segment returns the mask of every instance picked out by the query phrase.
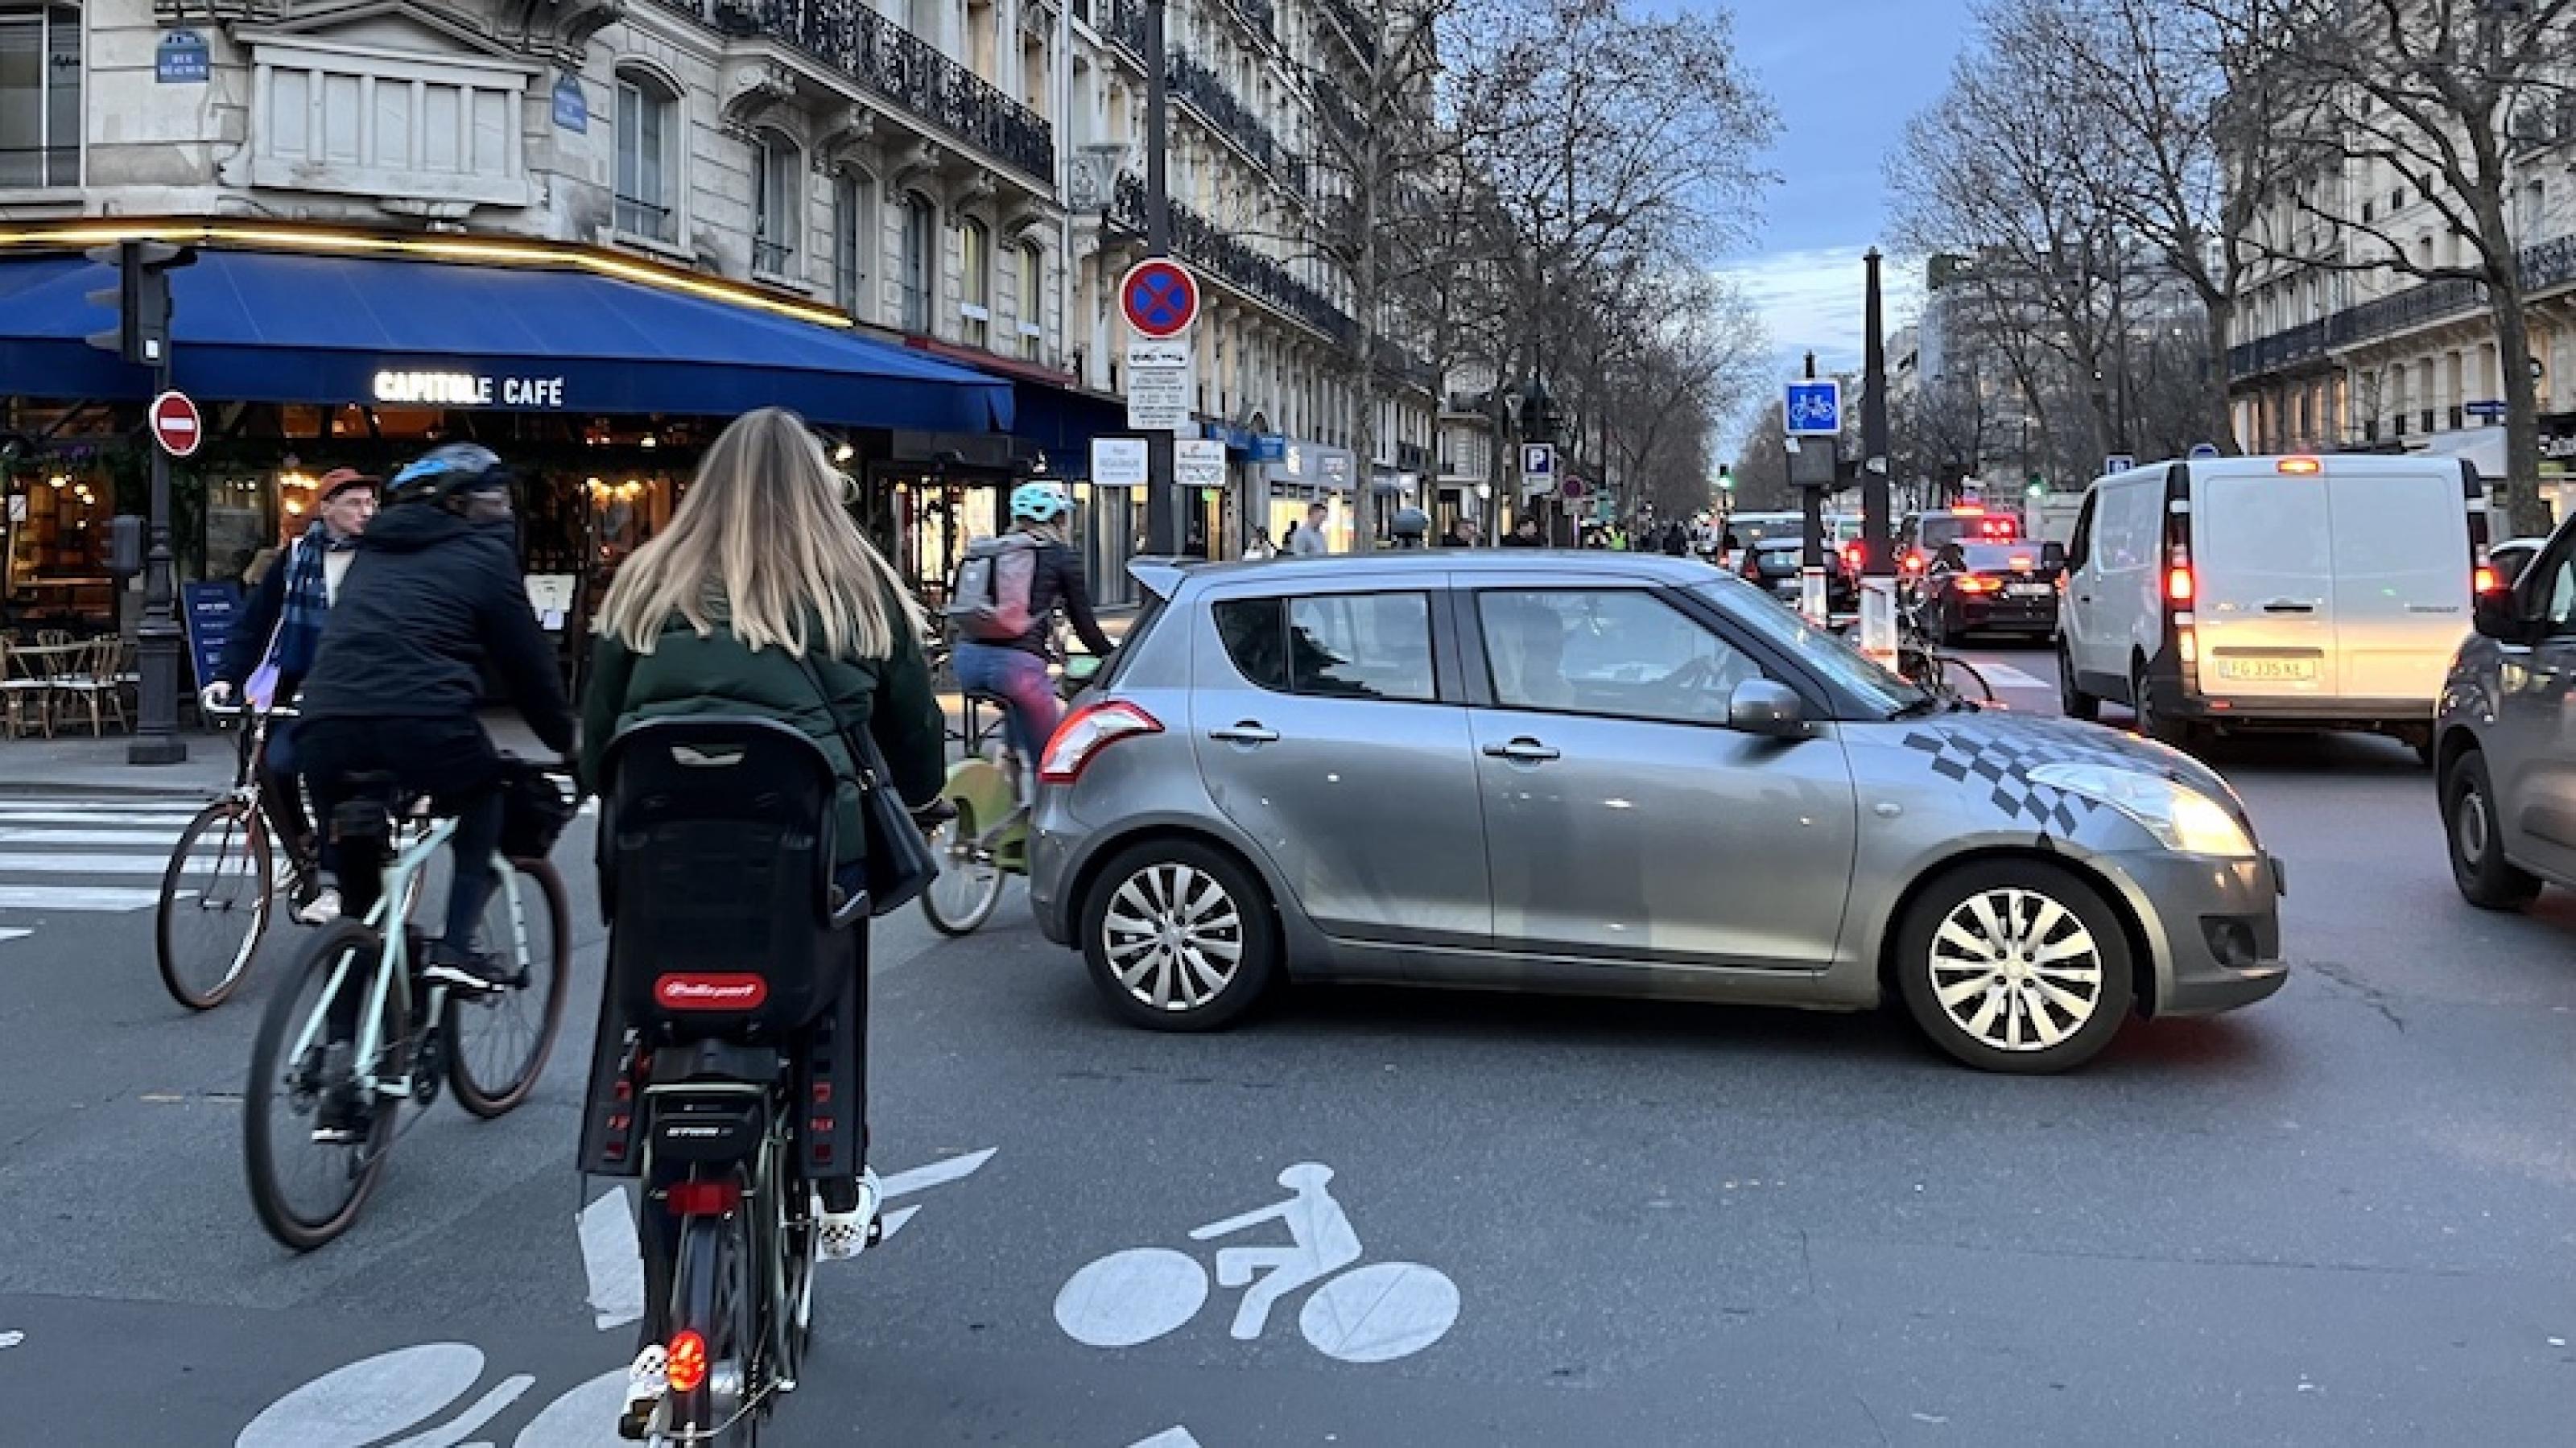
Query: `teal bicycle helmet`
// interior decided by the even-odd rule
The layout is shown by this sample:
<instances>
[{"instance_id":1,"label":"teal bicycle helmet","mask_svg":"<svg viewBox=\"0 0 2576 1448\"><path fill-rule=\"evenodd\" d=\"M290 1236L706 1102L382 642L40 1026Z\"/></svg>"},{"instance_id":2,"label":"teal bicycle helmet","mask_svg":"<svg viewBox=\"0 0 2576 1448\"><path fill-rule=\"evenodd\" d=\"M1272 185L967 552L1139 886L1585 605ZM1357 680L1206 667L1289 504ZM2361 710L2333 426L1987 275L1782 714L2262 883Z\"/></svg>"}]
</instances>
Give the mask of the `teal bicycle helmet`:
<instances>
[{"instance_id":1,"label":"teal bicycle helmet","mask_svg":"<svg viewBox=\"0 0 2576 1448\"><path fill-rule=\"evenodd\" d=\"M1014 521L1024 519L1043 524L1053 523L1070 513L1073 508L1072 500L1061 487L1050 483L1030 482L1019 486L1012 492L1009 505L1010 515Z\"/></svg>"}]
</instances>

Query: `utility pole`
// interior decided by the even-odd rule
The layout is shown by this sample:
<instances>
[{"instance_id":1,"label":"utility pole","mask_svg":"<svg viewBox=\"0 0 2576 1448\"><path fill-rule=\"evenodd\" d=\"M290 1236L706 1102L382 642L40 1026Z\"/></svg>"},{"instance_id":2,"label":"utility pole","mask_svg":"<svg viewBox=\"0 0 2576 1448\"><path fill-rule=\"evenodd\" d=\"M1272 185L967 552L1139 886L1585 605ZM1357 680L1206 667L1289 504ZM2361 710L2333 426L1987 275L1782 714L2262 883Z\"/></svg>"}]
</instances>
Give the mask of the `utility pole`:
<instances>
[{"instance_id":1,"label":"utility pole","mask_svg":"<svg viewBox=\"0 0 2576 1448\"><path fill-rule=\"evenodd\" d=\"M1799 487L1803 517L1802 567L1811 574L1826 567L1823 513L1823 501L1828 488L1809 485ZM1817 378L1816 354L1811 350L1804 355L1804 378L1811 381ZM1808 438L1803 445L1824 447L1830 452L1839 447L1839 438ZM1794 450L1802 445L1793 437L1789 446Z\"/></svg>"},{"instance_id":2,"label":"utility pole","mask_svg":"<svg viewBox=\"0 0 2576 1448\"><path fill-rule=\"evenodd\" d=\"M1894 577L1888 467L1889 429L1886 401L1887 376L1883 331L1880 252L1873 246L1865 255L1865 333L1862 466L1863 560L1861 634L1862 649L1876 657L1893 658L1896 645Z\"/></svg>"},{"instance_id":3,"label":"utility pole","mask_svg":"<svg viewBox=\"0 0 2576 1448\"><path fill-rule=\"evenodd\" d=\"M182 632L176 617L168 450L157 438L146 443L149 459L148 546L144 561L144 612L138 624L139 719L127 753L130 765L161 765L185 762L189 748L176 729ZM129 240L85 252L88 260L116 268L117 287L88 294L87 301L114 309L118 326L86 338L90 344L151 370L153 399L172 391L170 270L194 263L193 249L155 241Z\"/></svg>"},{"instance_id":4,"label":"utility pole","mask_svg":"<svg viewBox=\"0 0 2576 1448\"><path fill-rule=\"evenodd\" d=\"M1168 184L1168 81L1169 59L1166 35L1166 0L1145 0L1146 94L1146 192L1147 250L1149 257L1168 258L1171 253L1171 220ZM1146 553L1157 556L1175 555L1185 534L1179 518L1180 500L1175 482L1174 434L1156 427L1147 431L1148 459Z\"/></svg>"}]
</instances>

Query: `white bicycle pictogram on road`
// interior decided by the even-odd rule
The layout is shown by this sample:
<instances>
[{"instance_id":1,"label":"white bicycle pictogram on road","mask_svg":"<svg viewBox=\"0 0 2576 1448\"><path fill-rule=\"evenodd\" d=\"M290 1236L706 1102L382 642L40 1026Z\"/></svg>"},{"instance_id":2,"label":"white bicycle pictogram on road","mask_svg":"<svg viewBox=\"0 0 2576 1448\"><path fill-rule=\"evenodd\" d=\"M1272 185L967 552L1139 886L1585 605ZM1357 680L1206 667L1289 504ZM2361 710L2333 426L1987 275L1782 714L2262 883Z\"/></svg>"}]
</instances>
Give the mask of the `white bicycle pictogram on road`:
<instances>
[{"instance_id":1,"label":"white bicycle pictogram on road","mask_svg":"<svg viewBox=\"0 0 2576 1448\"><path fill-rule=\"evenodd\" d=\"M1458 1288L1444 1273L1418 1263L1384 1262L1353 1268L1364 1252L1346 1212L1326 1188L1335 1173L1319 1163L1300 1163L1281 1172L1277 1181L1293 1194L1284 1201L1195 1229L1189 1237L1201 1243L1275 1221L1286 1226L1292 1245L1220 1248L1216 1254L1216 1283L1245 1289L1230 1334L1243 1342L1260 1338L1273 1306L1302 1287L1321 1282L1299 1312L1300 1331L1315 1349L1344 1362L1376 1364L1428 1348L1455 1323L1461 1301ZM1053 1311L1064 1332L1088 1346L1109 1348L1134 1346L1174 1332L1198 1315L1209 1295L1208 1274L1193 1255L1169 1248L1139 1247L1113 1252L1078 1269L1059 1292Z\"/></svg>"}]
</instances>

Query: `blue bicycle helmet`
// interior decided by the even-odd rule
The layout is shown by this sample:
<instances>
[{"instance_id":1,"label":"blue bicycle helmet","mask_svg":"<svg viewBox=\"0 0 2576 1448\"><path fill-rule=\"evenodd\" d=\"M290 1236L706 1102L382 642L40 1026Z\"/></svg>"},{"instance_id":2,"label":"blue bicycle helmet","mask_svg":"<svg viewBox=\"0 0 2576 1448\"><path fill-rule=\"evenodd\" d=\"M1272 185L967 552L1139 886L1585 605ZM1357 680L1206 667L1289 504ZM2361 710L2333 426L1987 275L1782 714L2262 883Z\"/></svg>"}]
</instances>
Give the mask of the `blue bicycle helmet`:
<instances>
[{"instance_id":1,"label":"blue bicycle helmet","mask_svg":"<svg viewBox=\"0 0 2576 1448\"><path fill-rule=\"evenodd\" d=\"M498 456L489 449L474 443L452 443L438 447L397 471L386 485L386 501L390 506L421 502L443 502L462 493L489 491L508 488L512 480Z\"/></svg>"},{"instance_id":2,"label":"blue bicycle helmet","mask_svg":"<svg viewBox=\"0 0 2576 1448\"><path fill-rule=\"evenodd\" d=\"M1042 524L1052 523L1070 513L1074 507L1071 499L1059 485L1041 482L1030 482L1017 487L1010 496L1009 510L1013 521L1025 519Z\"/></svg>"}]
</instances>

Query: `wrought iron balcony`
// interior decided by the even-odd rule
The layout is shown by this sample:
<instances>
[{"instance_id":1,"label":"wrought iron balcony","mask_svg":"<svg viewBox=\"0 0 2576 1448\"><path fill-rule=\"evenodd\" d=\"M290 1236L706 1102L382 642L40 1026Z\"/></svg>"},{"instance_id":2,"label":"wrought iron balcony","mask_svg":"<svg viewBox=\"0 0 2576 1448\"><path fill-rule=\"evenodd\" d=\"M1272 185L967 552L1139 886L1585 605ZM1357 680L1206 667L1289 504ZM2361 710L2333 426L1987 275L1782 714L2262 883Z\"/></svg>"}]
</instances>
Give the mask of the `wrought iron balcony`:
<instances>
[{"instance_id":1,"label":"wrought iron balcony","mask_svg":"<svg viewBox=\"0 0 2576 1448\"><path fill-rule=\"evenodd\" d=\"M2229 376L2238 382L2324 355L2330 350L2380 340L2422 326L2466 316L2487 307L2486 284L2464 278L2426 282L2230 348ZM2576 280L2576 236L2553 239L2522 249L2517 262L2526 297Z\"/></svg>"},{"instance_id":2,"label":"wrought iron balcony","mask_svg":"<svg viewBox=\"0 0 2576 1448\"><path fill-rule=\"evenodd\" d=\"M1175 97L1187 104L1241 148L1265 171L1276 168L1281 149L1274 135L1238 97L1220 74L1177 48L1168 55L1167 81Z\"/></svg>"},{"instance_id":3,"label":"wrought iron balcony","mask_svg":"<svg viewBox=\"0 0 2576 1448\"><path fill-rule=\"evenodd\" d=\"M1207 218L1176 202L1171 207L1173 248L1181 257L1235 287L1259 298L1337 341L1347 343L1354 330L1354 321L1317 290L1296 277L1283 263L1250 247ZM1111 224L1135 236L1144 235L1146 222L1145 192L1141 180L1130 174L1119 177L1107 217Z\"/></svg>"},{"instance_id":4,"label":"wrought iron balcony","mask_svg":"<svg viewBox=\"0 0 2576 1448\"><path fill-rule=\"evenodd\" d=\"M1144 0L1099 0L1096 27L1105 38L1127 50L1140 66L1149 51Z\"/></svg>"},{"instance_id":5,"label":"wrought iron balcony","mask_svg":"<svg viewBox=\"0 0 2576 1448\"><path fill-rule=\"evenodd\" d=\"M1230 10L1258 36L1276 41L1276 14L1273 0L1230 0Z\"/></svg>"},{"instance_id":6,"label":"wrought iron balcony","mask_svg":"<svg viewBox=\"0 0 2576 1448\"><path fill-rule=\"evenodd\" d=\"M1054 178L1052 125L924 40L883 17L862 0L660 0L665 5L703 19L728 35L765 37L783 43L833 67L917 117L1042 182Z\"/></svg>"},{"instance_id":7,"label":"wrought iron balcony","mask_svg":"<svg viewBox=\"0 0 2576 1448\"><path fill-rule=\"evenodd\" d=\"M1376 27L1353 0L1323 0L1323 6L1359 57L1373 69L1379 60L1379 47Z\"/></svg>"}]
</instances>

